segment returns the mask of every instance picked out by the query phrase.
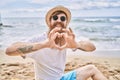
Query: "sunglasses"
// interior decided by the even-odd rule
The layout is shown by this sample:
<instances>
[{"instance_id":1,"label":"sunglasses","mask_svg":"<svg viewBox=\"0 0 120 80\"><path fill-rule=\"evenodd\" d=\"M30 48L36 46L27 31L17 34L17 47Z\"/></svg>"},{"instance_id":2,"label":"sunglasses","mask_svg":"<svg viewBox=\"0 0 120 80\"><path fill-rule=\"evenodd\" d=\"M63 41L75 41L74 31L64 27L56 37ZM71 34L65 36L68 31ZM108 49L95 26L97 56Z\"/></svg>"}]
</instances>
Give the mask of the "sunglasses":
<instances>
[{"instance_id":1,"label":"sunglasses","mask_svg":"<svg viewBox=\"0 0 120 80\"><path fill-rule=\"evenodd\" d=\"M61 16L60 19L61 21L65 21L66 19L66 17L65 16ZM55 22L58 18L59 17L55 15L54 17L53 15L53 20L55 20Z\"/></svg>"}]
</instances>

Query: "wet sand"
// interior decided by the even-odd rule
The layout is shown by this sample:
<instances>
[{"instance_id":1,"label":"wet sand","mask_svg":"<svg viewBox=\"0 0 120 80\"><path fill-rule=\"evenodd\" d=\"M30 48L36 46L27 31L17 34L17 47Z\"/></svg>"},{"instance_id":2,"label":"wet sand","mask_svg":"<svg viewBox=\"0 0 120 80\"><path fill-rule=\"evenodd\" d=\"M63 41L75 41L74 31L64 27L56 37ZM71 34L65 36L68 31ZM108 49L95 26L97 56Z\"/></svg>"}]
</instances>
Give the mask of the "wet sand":
<instances>
[{"instance_id":1,"label":"wet sand","mask_svg":"<svg viewBox=\"0 0 120 80\"><path fill-rule=\"evenodd\" d=\"M79 53L79 51L72 53L74 52L69 51L67 55L67 59L66 64L65 73L83 66L91 64L95 65L108 79L109 80L120 80L120 58L104 57L86 55L82 55L80 54ZM20 57L13 57L5 55L4 51L0 50L0 80L35 80L34 77L34 67L33 67L34 65L33 60L28 58L27 59L23 59ZM77 52L78 54L73 54Z\"/></svg>"}]
</instances>

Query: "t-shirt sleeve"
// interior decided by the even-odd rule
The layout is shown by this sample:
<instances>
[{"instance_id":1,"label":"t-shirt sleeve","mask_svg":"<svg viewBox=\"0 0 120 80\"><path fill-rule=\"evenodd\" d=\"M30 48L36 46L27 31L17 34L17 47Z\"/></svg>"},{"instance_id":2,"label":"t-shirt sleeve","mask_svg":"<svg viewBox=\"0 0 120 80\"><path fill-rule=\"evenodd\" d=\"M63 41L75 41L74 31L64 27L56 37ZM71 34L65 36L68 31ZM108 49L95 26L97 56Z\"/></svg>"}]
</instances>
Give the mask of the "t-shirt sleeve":
<instances>
[{"instance_id":1,"label":"t-shirt sleeve","mask_svg":"<svg viewBox=\"0 0 120 80\"><path fill-rule=\"evenodd\" d=\"M37 36L34 36L34 37L27 39L29 40L25 40L25 42L31 42L32 43L44 41L47 37L45 33L42 34Z\"/></svg>"},{"instance_id":2,"label":"t-shirt sleeve","mask_svg":"<svg viewBox=\"0 0 120 80\"><path fill-rule=\"evenodd\" d=\"M44 33L38 36L33 37L27 40L25 40L25 42L29 42L33 43L37 42L41 42L45 40L46 40L47 36L46 33ZM27 57L34 58L35 56L38 52L39 51L34 51L36 52L29 53L25 55Z\"/></svg>"}]
</instances>

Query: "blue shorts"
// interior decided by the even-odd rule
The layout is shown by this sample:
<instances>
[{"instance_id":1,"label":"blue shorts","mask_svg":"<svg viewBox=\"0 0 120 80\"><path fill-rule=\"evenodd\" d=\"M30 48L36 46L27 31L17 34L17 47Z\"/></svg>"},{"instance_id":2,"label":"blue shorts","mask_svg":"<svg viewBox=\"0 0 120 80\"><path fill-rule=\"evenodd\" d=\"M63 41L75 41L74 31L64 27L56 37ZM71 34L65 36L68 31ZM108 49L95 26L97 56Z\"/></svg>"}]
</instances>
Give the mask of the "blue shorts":
<instances>
[{"instance_id":1,"label":"blue shorts","mask_svg":"<svg viewBox=\"0 0 120 80\"><path fill-rule=\"evenodd\" d=\"M76 71L74 70L75 71L71 71L63 75L61 79L59 80L76 80Z\"/></svg>"}]
</instances>

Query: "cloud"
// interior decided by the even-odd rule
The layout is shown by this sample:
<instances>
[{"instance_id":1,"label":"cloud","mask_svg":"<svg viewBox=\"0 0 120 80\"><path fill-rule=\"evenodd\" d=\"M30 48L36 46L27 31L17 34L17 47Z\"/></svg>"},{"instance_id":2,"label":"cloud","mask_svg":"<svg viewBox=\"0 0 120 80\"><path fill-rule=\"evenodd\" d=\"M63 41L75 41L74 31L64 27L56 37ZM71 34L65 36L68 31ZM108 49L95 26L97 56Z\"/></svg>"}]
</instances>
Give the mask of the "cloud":
<instances>
[{"instance_id":1,"label":"cloud","mask_svg":"<svg viewBox=\"0 0 120 80\"><path fill-rule=\"evenodd\" d=\"M114 1L106 1L102 0L104 1L78 1L80 2L76 1L78 2L72 2L72 4L66 5L71 9L75 10L86 9L95 9L108 8L113 8L120 7L120 1L112 2Z\"/></svg>"},{"instance_id":2,"label":"cloud","mask_svg":"<svg viewBox=\"0 0 120 80\"><path fill-rule=\"evenodd\" d=\"M0 6L4 6L5 5L13 2L17 0L4 0L0 2Z\"/></svg>"},{"instance_id":3,"label":"cloud","mask_svg":"<svg viewBox=\"0 0 120 80\"><path fill-rule=\"evenodd\" d=\"M31 7L38 8L44 8L42 9L40 10L44 10L45 7L46 10L46 7L50 7L59 4L57 5L61 4L73 10L89 9L93 9L106 8L113 8L120 7L120 1L116 0L111 1L113 0L108 1L110 0L98 0L100 1L94 0L83 0L85 1L81 0L70 0L72 1L68 0L63 0L65 1L57 0L58 1L54 0L41 0L43 1L39 0L22 0L18 1L14 0L3 0L5 1L1 1L0 5L0 9L3 8L3 9L18 8L23 8L28 7L28 9ZM18 4L19 5L14 5L14 4ZM11 6L8 5L11 4Z\"/></svg>"},{"instance_id":4,"label":"cloud","mask_svg":"<svg viewBox=\"0 0 120 80\"><path fill-rule=\"evenodd\" d=\"M44 12L52 8L48 7L44 7L42 8L24 8L12 9L1 9L0 12L6 12L15 13L28 12Z\"/></svg>"},{"instance_id":5,"label":"cloud","mask_svg":"<svg viewBox=\"0 0 120 80\"><path fill-rule=\"evenodd\" d=\"M120 7L120 1L116 2L113 2L109 4L113 7Z\"/></svg>"},{"instance_id":6,"label":"cloud","mask_svg":"<svg viewBox=\"0 0 120 80\"><path fill-rule=\"evenodd\" d=\"M30 3L43 4L47 4L47 3L55 1L56 0L41 0L43 1L39 0L31 0L32 1L29 0L27 1L31 1L30 2Z\"/></svg>"},{"instance_id":7,"label":"cloud","mask_svg":"<svg viewBox=\"0 0 120 80\"><path fill-rule=\"evenodd\" d=\"M114 7L112 8L116 7L120 7L120 1L114 2L104 1L101 1L97 2L89 2L90 6L92 6L92 5L99 8L105 8Z\"/></svg>"},{"instance_id":8,"label":"cloud","mask_svg":"<svg viewBox=\"0 0 120 80\"><path fill-rule=\"evenodd\" d=\"M120 1L116 0L63 0L65 1L57 0L41 0L43 1L39 0L22 0L18 1L14 0L3 0L5 1L1 1L0 6L0 12L5 13L9 13L7 14L8 16L10 12L11 14L13 13L17 13L16 15L20 13L22 14L23 13L28 13L32 14L35 13L39 13L41 14L42 12L42 15L48 11L48 10L57 5L62 5L68 8L73 12L75 12L79 13L81 9L82 10L94 10L105 9L109 9L114 8L112 9L119 8L120 8Z\"/></svg>"}]
</instances>

